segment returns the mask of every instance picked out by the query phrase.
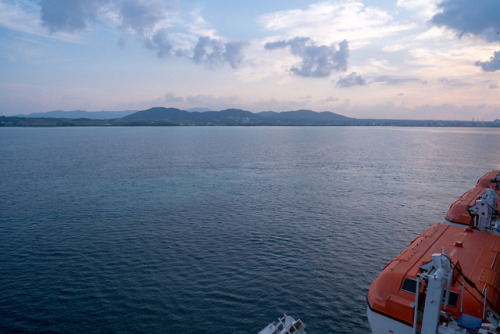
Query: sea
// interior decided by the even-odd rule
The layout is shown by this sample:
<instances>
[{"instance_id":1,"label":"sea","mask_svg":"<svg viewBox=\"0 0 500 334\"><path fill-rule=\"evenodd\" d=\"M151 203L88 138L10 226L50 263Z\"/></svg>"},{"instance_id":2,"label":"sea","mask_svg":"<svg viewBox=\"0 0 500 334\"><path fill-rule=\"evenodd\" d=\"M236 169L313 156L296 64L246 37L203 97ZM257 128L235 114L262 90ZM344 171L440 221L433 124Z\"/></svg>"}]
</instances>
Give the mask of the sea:
<instances>
[{"instance_id":1,"label":"sea","mask_svg":"<svg viewBox=\"0 0 500 334\"><path fill-rule=\"evenodd\" d=\"M391 259L406 248L414 238L435 223L443 223L447 208L488 171L500 168L500 128L339 127L108 127L0 128L0 333L257 333L284 313L303 320L309 333L369 333L365 299L370 284Z\"/></svg>"}]
</instances>

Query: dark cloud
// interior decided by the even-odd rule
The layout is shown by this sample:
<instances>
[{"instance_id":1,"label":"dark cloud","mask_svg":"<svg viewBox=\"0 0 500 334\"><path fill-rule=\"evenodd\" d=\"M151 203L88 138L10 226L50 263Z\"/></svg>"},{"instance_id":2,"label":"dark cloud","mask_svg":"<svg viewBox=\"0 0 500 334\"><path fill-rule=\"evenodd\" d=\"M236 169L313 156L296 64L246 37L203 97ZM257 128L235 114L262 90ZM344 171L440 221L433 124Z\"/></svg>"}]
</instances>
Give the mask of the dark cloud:
<instances>
[{"instance_id":1,"label":"dark cloud","mask_svg":"<svg viewBox=\"0 0 500 334\"><path fill-rule=\"evenodd\" d=\"M157 31L155 27L158 23L166 18L169 9L161 0L70 0L42 0L40 3L42 24L48 28L51 32L68 32L72 33L76 31L85 29L96 22L101 14L106 11L111 11L115 13L121 22L119 27L122 31L136 36L139 41L143 42L146 48L156 51L160 59L171 55L172 50L172 46L168 39L168 33L166 29L162 28ZM120 37L119 44L123 45L124 39Z\"/></svg>"},{"instance_id":2,"label":"dark cloud","mask_svg":"<svg viewBox=\"0 0 500 334\"><path fill-rule=\"evenodd\" d=\"M494 72L498 70L500 70L500 51L498 51L494 53L494 55L489 59L491 60L483 62L479 61L478 60L475 64L475 65L480 67L484 70L482 71L490 72Z\"/></svg>"},{"instance_id":3,"label":"dark cloud","mask_svg":"<svg viewBox=\"0 0 500 334\"><path fill-rule=\"evenodd\" d=\"M304 44L311 40L309 39L311 38L305 38L297 37L292 40L287 41L283 41L285 40L274 42L267 42L265 45L265 49L272 50L280 48L284 48L288 46L291 46L292 50L292 54L293 53L295 45L300 44Z\"/></svg>"},{"instance_id":4,"label":"dark cloud","mask_svg":"<svg viewBox=\"0 0 500 334\"><path fill-rule=\"evenodd\" d=\"M85 29L97 20L100 11L111 4L112 0L75 0L71 1L61 0L41 0L40 4L41 8L41 16L42 24L52 32L57 32L61 31L68 32L73 32Z\"/></svg>"},{"instance_id":5,"label":"dark cloud","mask_svg":"<svg viewBox=\"0 0 500 334\"><path fill-rule=\"evenodd\" d=\"M130 30L142 36L143 36L148 32L161 20L165 19L167 12L167 8L164 3L158 0L154 1L136 0L121 0L120 13L122 21L121 27L126 30Z\"/></svg>"},{"instance_id":6,"label":"dark cloud","mask_svg":"<svg viewBox=\"0 0 500 334\"><path fill-rule=\"evenodd\" d=\"M382 75L384 76L379 76L374 79L375 82L379 82L384 83L396 85L409 82L417 82L421 83L426 84L426 81L423 81L417 78L407 77L400 77L396 76Z\"/></svg>"},{"instance_id":7,"label":"dark cloud","mask_svg":"<svg viewBox=\"0 0 500 334\"><path fill-rule=\"evenodd\" d=\"M157 23L165 18L168 10L167 6L159 0L72 0L40 0L42 24L48 28L51 32L73 32L84 29L98 20L100 15L107 10L111 10L117 13L121 23L120 28L143 36L150 32Z\"/></svg>"},{"instance_id":8,"label":"dark cloud","mask_svg":"<svg viewBox=\"0 0 500 334\"><path fill-rule=\"evenodd\" d=\"M345 72L347 70L348 64L349 53L348 42L347 40L343 40L343 41L339 43L339 50L335 53L334 57L334 61L335 61L337 65L333 68L336 70Z\"/></svg>"},{"instance_id":9,"label":"dark cloud","mask_svg":"<svg viewBox=\"0 0 500 334\"><path fill-rule=\"evenodd\" d=\"M242 51L244 47L247 44L244 42L230 42L225 44L225 49L224 56L225 60L229 63L232 68L237 68L241 63L244 57Z\"/></svg>"},{"instance_id":10,"label":"dark cloud","mask_svg":"<svg viewBox=\"0 0 500 334\"><path fill-rule=\"evenodd\" d=\"M354 86L359 85L361 86L366 85L366 80L361 76L356 74L356 72L352 72L352 73L345 77L340 78L337 82L337 86L340 87L350 87Z\"/></svg>"},{"instance_id":11,"label":"dark cloud","mask_svg":"<svg viewBox=\"0 0 500 334\"><path fill-rule=\"evenodd\" d=\"M156 50L158 57L163 58L167 57L171 55L172 46L168 38L168 32L166 28L162 28L155 33L151 39L146 39L145 42L146 47L152 50Z\"/></svg>"},{"instance_id":12,"label":"dark cloud","mask_svg":"<svg viewBox=\"0 0 500 334\"><path fill-rule=\"evenodd\" d=\"M204 36L199 38L198 42L194 49L193 60L197 63L201 63L206 65L210 68L214 68L221 67L226 62L228 62L232 68L237 68L243 59L242 50L245 44L244 42L233 42L225 43L219 39L214 39Z\"/></svg>"},{"instance_id":13,"label":"dark cloud","mask_svg":"<svg viewBox=\"0 0 500 334\"><path fill-rule=\"evenodd\" d=\"M289 47L292 54L300 57L302 61L298 66L294 66L290 69L295 74L306 77L326 77L330 75L332 71L346 71L348 66L349 50L347 40L340 42L338 51L335 45L328 46L324 45L317 46L312 42L310 38L302 37L298 37L285 41L269 42L265 44L265 49L272 50Z\"/></svg>"},{"instance_id":14,"label":"dark cloud","mask_svg":"<svg viewBox=\"0 0 500 334\"><path fill-rule=\"evenodd\" d=\"M217 67L222 65L224 61L223 55L224 51L224 43L220 40L212 39L208 37L204 36L199 38L198 42L195 47L194 50L193 60L198 63L204 63L210 67Z\"/></svg>"},{"instance_id":15,"label":"dark cloud","mask_svg":"<svg viewBox=\"0 0 500 334\"><path fill-rule=\"evenodd\" d=\"M147 48L157 53L158 57L165 58L173 54L180 57L189 57L193 54L192 58L195 62L205 64L211 68L217 68L227 63L233 68L237 68L243 60L243 49L246 44L245 42L231 42L225 43L219 39L212 39L208 37L200 37L193 50L174 49L169 39L169 34L166 28L158 28L159 24L166 19L169 11L173 10L160 0L40 0L42 24L52 32L67 32L71 33L85 29L105 17L103 14L108 11L116 15L120 22L117 28L124 33L118 42L122 46L125 40L124 35L128 34L136 37Z\"/></svg>"},{"instance_id":16,"label":"dark cloud","mask_svg":"<svg viewBox=\"0 0 500 334\"><path fill-rule=\"evenodd\" d=\"M155 27L158 23L166 18L168 9L164 3L158 0L149 1L145 0L121 0L118 9L121 19L120 29L136 36L138 40L142 41L147 49L156 51L158 58L165 58L171 55L173 47L169 40L168 32L166 28L161 28L155 31Z\"/></svg>"},{"instance_id":17,"label":"dark cloud","mask_svg":"<svg viewBox=\"0 0 500 334\"><path fill-rule=\"evenodd\" d=\"M435 15L431 20L434 25L446 27L455 31L459 37L466 35L472 35L483 39L489 42L498 41L499 36L497 31L500 27L500 1L496 0L483 0L479 1L461 0L446 0L437 5L441 12ZM478 61L474 64L480 67L487 72L494 72L500 69L500 54L496 51L489 61L484 62Z\"/></svg>"},{"instance_id":18,"label":"dark cloud","mask_svg":"<svg viewBox=\"0 0 500 334\"><path fill-rule=\"evenodd\" d=\"M483 0L479 1L463 0L446 0L437 5L441 12L433 16L431 20L432 24L449 28L455 31L460 37L467 34L478 36L488 41L494 41L498 38L497 31L499 27L500 11L500 1L496 0Z\"/></svg>"}]
</instances>

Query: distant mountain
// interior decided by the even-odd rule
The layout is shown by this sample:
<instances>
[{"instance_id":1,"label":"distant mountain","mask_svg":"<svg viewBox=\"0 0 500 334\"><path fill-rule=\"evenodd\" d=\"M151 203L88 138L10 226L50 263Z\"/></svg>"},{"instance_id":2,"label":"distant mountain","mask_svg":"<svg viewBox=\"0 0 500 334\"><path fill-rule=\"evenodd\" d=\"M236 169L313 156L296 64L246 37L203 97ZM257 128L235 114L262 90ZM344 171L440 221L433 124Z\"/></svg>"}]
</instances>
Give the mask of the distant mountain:
<instances>
[{"instance_id":1,"label":"distant mountain","mask_svg":"<svg viewBox=\"0 0 500 334\"><path fill-rule=\"evenodd\" d=\"M267 119L289 121L312 122L329 122L344 121L353 120L351 118L330 112L325 111L323 112L315 112L311 110L297 110L295 111L278 112L268 111L259 113L260 116Z\"/></svg>"},{"instance_id":2,"label":"distant mountain","mask_svg":"<svg viewBox=\"0 0 500 334\"><path fill-rule=\"evenodd\" d=\"M54 111L33 113L26 115L15 115L11 117L45 118L61 118L76 119L80 118L95 119L114 119L121 118L127 115L134 113L135 111L128 110L124 111L102 111L90 112L82 110L67 111L58 110Z\"/></svg>"},{"instance_id":3,"label":"distant mountain","mask_svg":"<svg viewBox=\"0 0 500 334\"><path fill-rule=\"evenodd\" d=\"M196 108L191 108L186 111L191 112L203 112L212 111L212 110L208 108L198 107Z\"/></svg>"},{"instance_id":4,"label":"distant mountain","mask_svg":"<svg viewBox=\"0 0 500 334\"><path fill-rule=\"evenodd\" d=\"M347 121L352 119L344 116L329 112L316 112L309 110L302 110L282 112L269 112L254 113L239 109L229 109L218 111L190 112L174 108L155 107L147 110L139 111L133 114L123 117L124 120L149 120L153 121L162 120L173 122L179 122L189 124L243 124L253 124L257 125L268 124L285 124L292 125L304 123L319 124L335 122L336 123Z\"/></svg>"},{"instance_id":5,"label":"distant mountain","mask_svg":"<svg viewBox=\"0 0 500 334\"><path fill-rule=\"evenodd\" d=\"M149 109L136 112L126 116L122 118L125 120L163 120L178 121L187 120L191 119L191 113L186 111L175 108L154 107Z\"/></svg>"},{"instance_id":6,"label":"distant mountain","mask_svg":"<svg viewBox=\"0 0 500 334\"><path fill-rule=\"evenodd\" d=\"M239 109L228 109L214 112L204 108L189 111L173 108L156 107L140 111L111 111L89 112L80 110L70 111L56 111L6 117L0 115L0 127L5 127L80 126L210 126L218 125L223 126L410 126L433 127L493 127L500 128L500 120L492 122L464 121L409 120L385 119L360 119L352 118L326 111L322 112L317 112L309 110L300 110L280 112L267 111L258 113L254 113Z\"/></svg>"},{"instance_id":7,"label":"distant mountain","mask_svg":"<svg viewBox=\"0 0 500 334\"><path fill-rule=\"evenodd\" d=\"M147 120L152 121L166 121L190 125L237 125L246 124L250 122L258 122L259 118L257 114L248 111L237 109L229 109L220 111L190 112L174 108L155 107L145 110L136 112L136 113L123 117L123 120L138 120L143 121Z\"/></svg>"},{"instance_id":8,"label":"distant mountain","mask_svg":"<svg viewBox=\"0 0 500 334\"><path fill-rule=\"evenodd\" d=\"M255 113L239 109L227 109L219 111L219 114L228 117L251 117L255 115Z\"/></svg>"},{"instance_id":9,"label":"distant mountain","mask_svg":"<svg viewBox=\"0 0 500 334\"><path fill-rule=\"evenodd\" d=\"M239 109L227 109L219 111L212 111L207 108L193 108L188 111L175 108L154 107L146 110L136 111L102 111L90 112L82 110L66 111L59 110L40 113L32 113L28 115L16 115L12 117L41 118L74 119L108 120L135 121L163 121L177 124L194 125L275 125L326 124L338 124L352 119L344 116L329 112L316 112L309 110L301 110L281 112L277 112L269 111L257 113Z\"/></svg>"},{"instance_id":10,"label":"distant mountain","mask_svg":"<svg viewBox=\"0 0 500 334\"><path fill-rule=\"evenodd\" d=\"M237 109L225 109L227 110L217 111L210 111L202 113L200 113L200 116L206 117L218 118L222 119L223 118L233 119L246 118L252 119L256 118L256 114L248 111Z\"/></svg>"}]
</instances>

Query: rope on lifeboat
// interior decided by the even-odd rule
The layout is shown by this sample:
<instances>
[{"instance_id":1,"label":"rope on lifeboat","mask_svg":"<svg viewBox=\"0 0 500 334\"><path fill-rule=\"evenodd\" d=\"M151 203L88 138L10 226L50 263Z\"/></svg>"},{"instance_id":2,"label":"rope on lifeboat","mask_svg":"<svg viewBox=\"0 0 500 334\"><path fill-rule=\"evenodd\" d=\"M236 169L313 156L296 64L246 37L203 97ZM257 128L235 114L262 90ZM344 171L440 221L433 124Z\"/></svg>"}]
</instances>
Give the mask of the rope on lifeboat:
<instances>
[{"instance_id":1,"label":"rope on lifeboat","mask_svg":"<svg viewBox=\"0 0 500 334\"><path fill-rule=\"evenodd\" d=\"M463 273L458 266L456 266L454 262L448 257L449 258L452 265L457 271L464 279L464 281L477 291L477 292L492 308L495 312L496 314L500 314L499 310L498 310L492 302L477 288L476 284L472 281L464 274ZM471 294L478 302L482 304L480 300L478 300L471 292ZM470 292L467 288L466 290L470 293Z\"/></svg>"}]
</instances>

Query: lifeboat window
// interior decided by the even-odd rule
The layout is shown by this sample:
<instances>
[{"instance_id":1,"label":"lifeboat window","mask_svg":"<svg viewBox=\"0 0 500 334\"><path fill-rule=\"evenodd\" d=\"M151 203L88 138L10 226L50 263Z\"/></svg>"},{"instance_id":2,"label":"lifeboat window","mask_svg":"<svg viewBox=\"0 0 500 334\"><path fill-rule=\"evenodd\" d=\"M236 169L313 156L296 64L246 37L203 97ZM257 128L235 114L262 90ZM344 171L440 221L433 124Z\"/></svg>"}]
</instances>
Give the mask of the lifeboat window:
<instances>
[{"instance_id":1,"label":"lifeboat window","mask_svg":"<svg viewBox=\"0 0 500 334\"><path fill-rule=\"evenodd\" d=\"M414 279L409 278L405 278L401 287L401 290L409 292L415 294L416 292L416 280ZM449 302L448 300L448 305L452 307L456 307L459 298L459 294L455 292L451 291L450 290ZM443 302L444 304L444 300L445 296L443 296Z\"/></svg>"},{"instance_id":2,"label":"lifeboat window","mask_svg":"<svg viewBox=\"0 0 500 334\"><path fill-rule=\"evenodd\" d=\"M456 307L459 297L458 293L451 291L450 290L449 302L448 300L448 305L452 307ZM445 294L443 297L443 304L444 302Z\"/></svg>"},{"instance_id":3,"label":"lifeboat window","mask_svg":"<svg viewBox=\"0 0 500 334\"><path fill-rule=\"evenodd\" d=\"M404 291L406 291L412 293L416 293L416 280L414 279L409 278L405 278L402 285L401 289Z\"/></svg>"}]
</instances>

